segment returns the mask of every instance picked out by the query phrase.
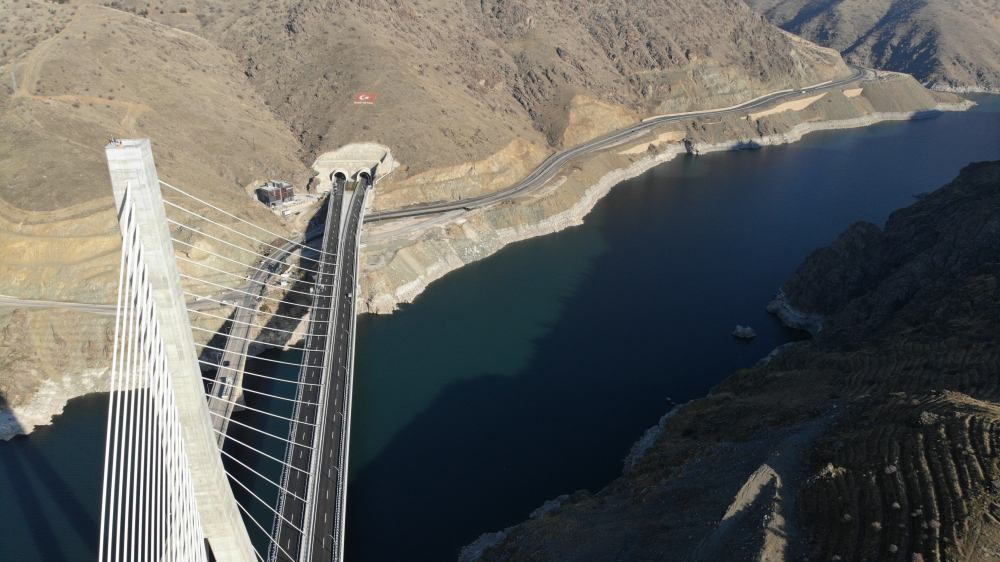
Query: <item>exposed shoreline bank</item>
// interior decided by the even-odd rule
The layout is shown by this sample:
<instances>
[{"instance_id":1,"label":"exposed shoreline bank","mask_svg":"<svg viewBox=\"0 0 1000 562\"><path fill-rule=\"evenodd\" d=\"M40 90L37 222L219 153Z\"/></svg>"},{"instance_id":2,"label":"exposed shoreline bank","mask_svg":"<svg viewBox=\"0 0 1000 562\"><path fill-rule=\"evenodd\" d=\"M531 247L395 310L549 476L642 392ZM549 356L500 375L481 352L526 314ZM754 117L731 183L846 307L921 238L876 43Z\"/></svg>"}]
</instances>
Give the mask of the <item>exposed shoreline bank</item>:
<instances>
[{"instance_id":1,"label":"exposed shoreline bank","mask_svg":"<svg viewBox=\"0 0 1000 562\"><path fill-rule=\"evenodd\" d=\"M550 234L581 224L600 199L607 195L614 186L643 174L655 167L685 153L700 154L793 143L812 132L866 127L882 122L911 120L924 114L951 111L964 111L976 104L970 101L956 103L940 103L928 110L900 112L877 112L860 117L798 124L787 131L752 139L739 138L717 143L699 142L669 145L661 152L641 158L628 166L608 171L584 190L581 196L566 209L534 222L496 229L488 243L477 244L477 251L471 253L449 252L423 267L423 273L390 291L380 288L367 274L363 279L359 311L386 315L398 309L398 305L411 302L433 282L467 264L489 256L510 244L535 237ZM468 224L473 218L502 205L495 205L489 208L470 211L427 227L447 230L451 226L458 226L468 235ZM560 173L538 190L538 194L543 194L560 188L567 178L566 174ZM482 240L482 232L476 232L470 238ZM572 162L563 168L576 168Z\"/></svg>"},{"instance_id":2,"label":"exposed shoreline bank","mask_svg":"<svg viewBox=\"0 0 1000 562\"><path fill-rule=\"evenodd\" d=\"M509 244L579 225L595 206L615 185L638 176L684 153L700 154L791 143L814 131L857 128L887 121L908 120L928 112L966 110L974 103L966 101L958 103L938 103L932 107L913 111L873 112L860 117L801 122L784 131L755 137L736 134L731 139L719 142L685 140L663 144L657 139L668 133L658 129L625 140L619 144L570 162L542 187L513 201L463 213L406 234L407 241L389 240L373 253L363 247L359 312L391 313L401 304L411 302L434 281L466 264L490 256ZM62 412L67 399L107 389L107 374L88 378L87 386L50 384L57 391L40 393L17 407L0 408L0 439L7 440L18 434L27 434L36 426L51 423L51 417ZM372 257L381 258L381 267L366 267L365 260ZM251 346L255 355L271 347ZM645 145L648 149L635 151Z\"/></svg>"}]
</instances>

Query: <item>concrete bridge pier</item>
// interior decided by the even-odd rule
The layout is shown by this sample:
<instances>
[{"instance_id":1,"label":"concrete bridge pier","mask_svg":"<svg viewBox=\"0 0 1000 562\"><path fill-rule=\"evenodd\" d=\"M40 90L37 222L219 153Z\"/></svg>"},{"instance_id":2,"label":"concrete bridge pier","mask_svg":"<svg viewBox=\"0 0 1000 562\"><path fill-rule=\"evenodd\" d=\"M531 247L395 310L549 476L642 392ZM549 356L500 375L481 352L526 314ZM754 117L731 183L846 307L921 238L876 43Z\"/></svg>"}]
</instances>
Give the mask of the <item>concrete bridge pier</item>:
<instances>
[{"instance_id":1,"label":"concrete bridge pier","mask_svg":"<svg viewBox=\"0 0 1000 562\"><path fill-rule=\"evenodd\" d=\"M228 480L212 426L177 264L149 139L125 139L111 142L105 149L116 203L120 210L126 189L130 188L136 212L137 230L145 251L149 279L155 304L181 427L201 525L212 555L219 562L256 562L256 556Z\"/></svg>"}]
</instances>

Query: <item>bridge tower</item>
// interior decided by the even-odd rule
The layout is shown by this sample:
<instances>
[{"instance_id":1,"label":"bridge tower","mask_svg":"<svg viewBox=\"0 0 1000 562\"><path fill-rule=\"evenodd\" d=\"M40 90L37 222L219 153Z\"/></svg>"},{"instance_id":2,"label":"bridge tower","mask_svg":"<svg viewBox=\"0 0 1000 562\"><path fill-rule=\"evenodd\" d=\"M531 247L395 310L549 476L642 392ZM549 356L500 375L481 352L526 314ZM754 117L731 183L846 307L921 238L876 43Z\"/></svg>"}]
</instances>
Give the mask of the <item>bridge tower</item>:
<instances>
[{"instance_id":1,"label":"bridge tower","mask_svg":"<svg viewBox=\"0 0 1000 562\"><path fill-rule=\"evenodd\" d=\"M111 142L105 149L120 221L126 198L135 208L134 221L145 255L152 300L155 304L165 355L167 371L172 382L174 397L198 512L204 536L217 562L254 562L256 556L227 477L213 430L180 278L149 139L125 139Z\"/></svg>"}]
</instances>

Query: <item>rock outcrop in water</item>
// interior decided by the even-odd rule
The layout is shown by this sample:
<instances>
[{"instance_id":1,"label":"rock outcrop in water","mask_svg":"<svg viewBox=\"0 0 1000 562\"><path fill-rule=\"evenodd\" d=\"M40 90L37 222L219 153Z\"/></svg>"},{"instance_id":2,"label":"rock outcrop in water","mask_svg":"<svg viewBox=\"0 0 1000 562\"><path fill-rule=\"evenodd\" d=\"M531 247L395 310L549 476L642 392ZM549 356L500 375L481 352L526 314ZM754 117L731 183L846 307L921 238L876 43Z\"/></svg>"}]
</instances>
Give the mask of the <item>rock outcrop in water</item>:
<instances>
[{"instance_id":1,"label":"rock outcrop in water","mask_svg":"<svg viewBox=\"0 0 1000 562\"><path fill-rule=\"evenodd\" d=\"M479 544L476 560L491 562L539 560L697 560L986 561L1000 550L1000 265L1000 162L971 164L951 183L891 217L884 230L863 222L850 228L833 245L812 254L785 286L785 304L824 318L815 340L783 346L754 368L738 371L705 396L666 418L642 439L641 454L630 456L622 476L594 495L584 489L563 498L558 507Z\"/></svg>"}]
</instances>

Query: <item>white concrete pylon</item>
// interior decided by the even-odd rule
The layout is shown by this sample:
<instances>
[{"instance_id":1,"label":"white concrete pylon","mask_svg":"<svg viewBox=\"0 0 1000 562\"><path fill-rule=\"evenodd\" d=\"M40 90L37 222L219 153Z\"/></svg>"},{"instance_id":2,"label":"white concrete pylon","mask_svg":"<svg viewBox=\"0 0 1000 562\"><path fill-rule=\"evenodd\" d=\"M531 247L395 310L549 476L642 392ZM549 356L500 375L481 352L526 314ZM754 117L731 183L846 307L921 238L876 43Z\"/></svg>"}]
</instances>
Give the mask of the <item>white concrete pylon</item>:
<instances>
[{"instance_id":1,"label":"white concrete pylon","mask_svg":"<svg viewBox=\"0 0 1000 562\"><path fill-rule=\"evenodd\" d=\"M120 209L127 186L131 185L131 198L135 206L135 220L145 252L149 281L157 310L168 370L171 378L198 510L204 533L217 562L255 562L256 555L232 492L214 435L180 278L149 139L125 139L111 142L105 149L115 198Z\"/></svg>"}]
</instances>

